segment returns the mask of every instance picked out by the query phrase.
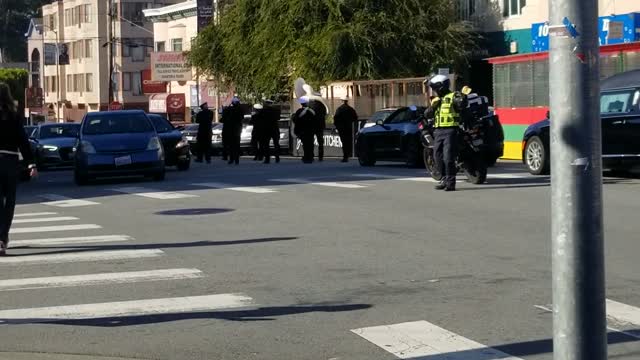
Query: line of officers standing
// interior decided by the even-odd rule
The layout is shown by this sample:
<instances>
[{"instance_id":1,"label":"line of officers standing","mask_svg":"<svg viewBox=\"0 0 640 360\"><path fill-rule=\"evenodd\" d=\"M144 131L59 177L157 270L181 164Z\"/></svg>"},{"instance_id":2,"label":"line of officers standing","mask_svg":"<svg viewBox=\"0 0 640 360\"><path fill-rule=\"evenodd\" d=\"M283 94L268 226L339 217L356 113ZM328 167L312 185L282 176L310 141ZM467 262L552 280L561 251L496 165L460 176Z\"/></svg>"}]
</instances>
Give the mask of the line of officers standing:
<instances>
[{"instance_id":1,"label":"line of officers standing","mask_svg":"<svg viewBox=\"0 0 640 360\"><path fill-rule=\"evenodd\" d=\"M304 154L302 161L306 163L313 163L316 143L319 149L318 160L323 162L324 154L324 133L326 126L327 108L323 102L302 97L297 101L303 106L292 115L292 120L294 127L294 134L301 140ZM281 110L270 99L261 104L254 104L250 123L253 127L251 144L255 152L254 160L269 164L273 153L276 163L280 163L280 131L279 122L281 118ZM224 124L222 129L223 159L230 164L239 164L241 139L243 125L244 113L239 99L234 97L230 106L224 108L220 122ZM341 99L343 103L336 111L334 118L334 123L341 139L343 152L342 162L347 162L352 155L353 135L353 124L358 122L358 116L355 110L348 104L349 100L346 96ZM196 117L196 121L199 125L197 140L197 155L196 162L212 162L210 153L213 113L205 102ZM273 140L274 147L272 153L270 145Z\"/></svg>"}]
</instances>

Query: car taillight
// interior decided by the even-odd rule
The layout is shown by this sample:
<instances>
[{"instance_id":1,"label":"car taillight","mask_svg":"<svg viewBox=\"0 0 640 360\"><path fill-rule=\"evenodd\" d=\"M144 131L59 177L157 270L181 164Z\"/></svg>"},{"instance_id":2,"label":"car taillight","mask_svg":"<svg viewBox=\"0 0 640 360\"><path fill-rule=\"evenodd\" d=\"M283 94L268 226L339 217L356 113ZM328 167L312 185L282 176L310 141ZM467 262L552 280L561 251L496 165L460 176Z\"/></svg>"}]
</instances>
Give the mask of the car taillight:
<instances>
[{"instance_id":1,"label":"car taillight","mask_svg":"<svg viewBox=\"0 0 640 360\"><path fill-rule=\"evenodd\" d=\"M420 129L418 130L423 130L424 128L424 124L423 123L419 123L418 127Z\"/></svg>"}]
</instances>

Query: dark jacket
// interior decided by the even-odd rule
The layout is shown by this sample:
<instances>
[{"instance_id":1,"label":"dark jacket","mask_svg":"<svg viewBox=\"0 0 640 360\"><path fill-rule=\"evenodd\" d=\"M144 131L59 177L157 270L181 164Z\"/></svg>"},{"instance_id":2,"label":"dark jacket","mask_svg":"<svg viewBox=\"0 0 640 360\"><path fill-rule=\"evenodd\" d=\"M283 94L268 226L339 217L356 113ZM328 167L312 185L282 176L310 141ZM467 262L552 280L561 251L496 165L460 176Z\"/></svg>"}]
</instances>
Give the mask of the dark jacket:
<instances>
[{"instance_id":1,"label":"dark jacket","mask_svg":"<svg viewBox=\"0 0 640 360\"><path fill-rule=\"evenodd\" d=\"M22 154L25 162L29 164L33 164L34 158L27 135L18 114L13 111L6 108L0 108L0 154L13 154L18 155L18 152Z\"/></svg>"},{"instance_id":2,"label":"dark jacket","mask_svg":"<svg viewBox=\"0 0 640 360\"><path fill-rule=\"evenodd\" d=\"M326 122L327 110L324 104L317 100L313 100L309 102L309 107L313 109L315 113L314 131L320 131L326 129Z\"/></svg>"},{"instance_id":3,"label":"dark jacket","mask_svg":"<svg viewBox=\"0 0 640 360\"><path fill-rule=\"evenodd\" d=\"M266 126L268 134L279 133L279 123L281 115L281 112L279 108L275 106L269 106L265 108L266 114L267 126Z\"/></svg>"},{"instance_id":4,"label":"dark jacket","mask_svg":"<svg viewBox=\"0 0 640 360\"><path fill-rule=\"evenodd\" d=\"M213 112L208 109L199 112L196 116L196 122L199 124L197 137L198 141L205 141L203 142L211 141L212 131L212 124L214 116Z\"/></svg>"},{"instance_id":5,"label":"dark jacket","mask_svg":"<svg viewBox=\"0 0 640 360\"><path fill-rule=\"evenodd\" d=\"M232 106L234 105L224 108L221 121L224 124L223 129L223 136L231 135L240 136L242 132L242 122L244 118L244 114L242 110L239 106Z\"/></svg>"},{"instance_id":6,"label":"dark jacket","mask_svg":"<svg viewBox=\"0 0 640 360\"><path fill-rule=\"evenodd\" d=\"M267 119L268 114L266 109L262 109L260 110L256 110L254 114L252 115L250 124L253 125L252 136L263 136L268 130L268 117Z\"/></svg>"},{"instance_id":7,"label":"dark jacket","mask_svg":"<svg viewBox=\"0 0 640 360\"><path fill-rule=\"evenodd\" d=\"M298 137L312 136L315 129L314 123L317 115L314 110L309 107L304 107L297 110L293 116L294 130L294 134Z\"/></svg>"},{"instance_id":8,"label":"dark jacket","mask_svg":"<svg viewBox=\"0 0 640 360\"><path fill-rule=\"evenodd\" d=\"M356 112L352 107L347 104L342 104L336 111L334 118L334 122L336 129L341 132L344 131L349 131L353 128L353 124L358 121L358 116Z\"/></svg>"}]
</instances>

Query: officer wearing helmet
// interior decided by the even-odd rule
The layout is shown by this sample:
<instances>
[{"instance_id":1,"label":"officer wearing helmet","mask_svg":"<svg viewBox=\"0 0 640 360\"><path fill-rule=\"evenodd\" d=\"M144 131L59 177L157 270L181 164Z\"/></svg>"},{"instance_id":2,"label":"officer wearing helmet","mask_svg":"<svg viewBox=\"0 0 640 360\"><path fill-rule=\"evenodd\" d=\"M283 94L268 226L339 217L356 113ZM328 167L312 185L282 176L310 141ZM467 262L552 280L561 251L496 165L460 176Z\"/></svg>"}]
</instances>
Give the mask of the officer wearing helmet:
<instances>
[{"instance_id":1,"label":"officer wearing helmet","mask_svg":"<svg viewBox=\"0 0 640 360\"><path fill-rule=\"evenodd\" d=\"M443 176L441 182L434 187L438 190L455 191L457 170L455 162L456 161L458 140L458 132L463 110L466 106L464 96L458 92L453 92L449 89L451 85L448 76L442 75L437 75L426 81L437 97L433 98L431 105L427 110L425 116L428 119L433 119L435 142L434 152L435 164L437 168Z\"/></svg>"}]
</instances>

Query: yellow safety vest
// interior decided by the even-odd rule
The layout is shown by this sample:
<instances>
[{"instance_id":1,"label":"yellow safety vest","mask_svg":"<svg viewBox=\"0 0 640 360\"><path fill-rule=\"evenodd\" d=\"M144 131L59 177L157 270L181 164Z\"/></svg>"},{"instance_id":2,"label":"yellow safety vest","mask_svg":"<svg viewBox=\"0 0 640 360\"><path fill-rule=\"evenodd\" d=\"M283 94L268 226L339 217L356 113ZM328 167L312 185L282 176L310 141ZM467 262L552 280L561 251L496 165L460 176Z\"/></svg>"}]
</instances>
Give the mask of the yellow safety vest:
<instances>
[{"instance_id":1,"label":"yellow safety vest","mask_svg":"<svg viewBox=\"0 0 640 360\"><path fill-rule=\"evenodd\" d=\"M453 100L455 95L452 91L452 93L448 94L442 98L441 103L435 114L435 128L442 128L455 127L459 126L459 121L460 115L453 107Z\"/></svg>"}]
</instances>

